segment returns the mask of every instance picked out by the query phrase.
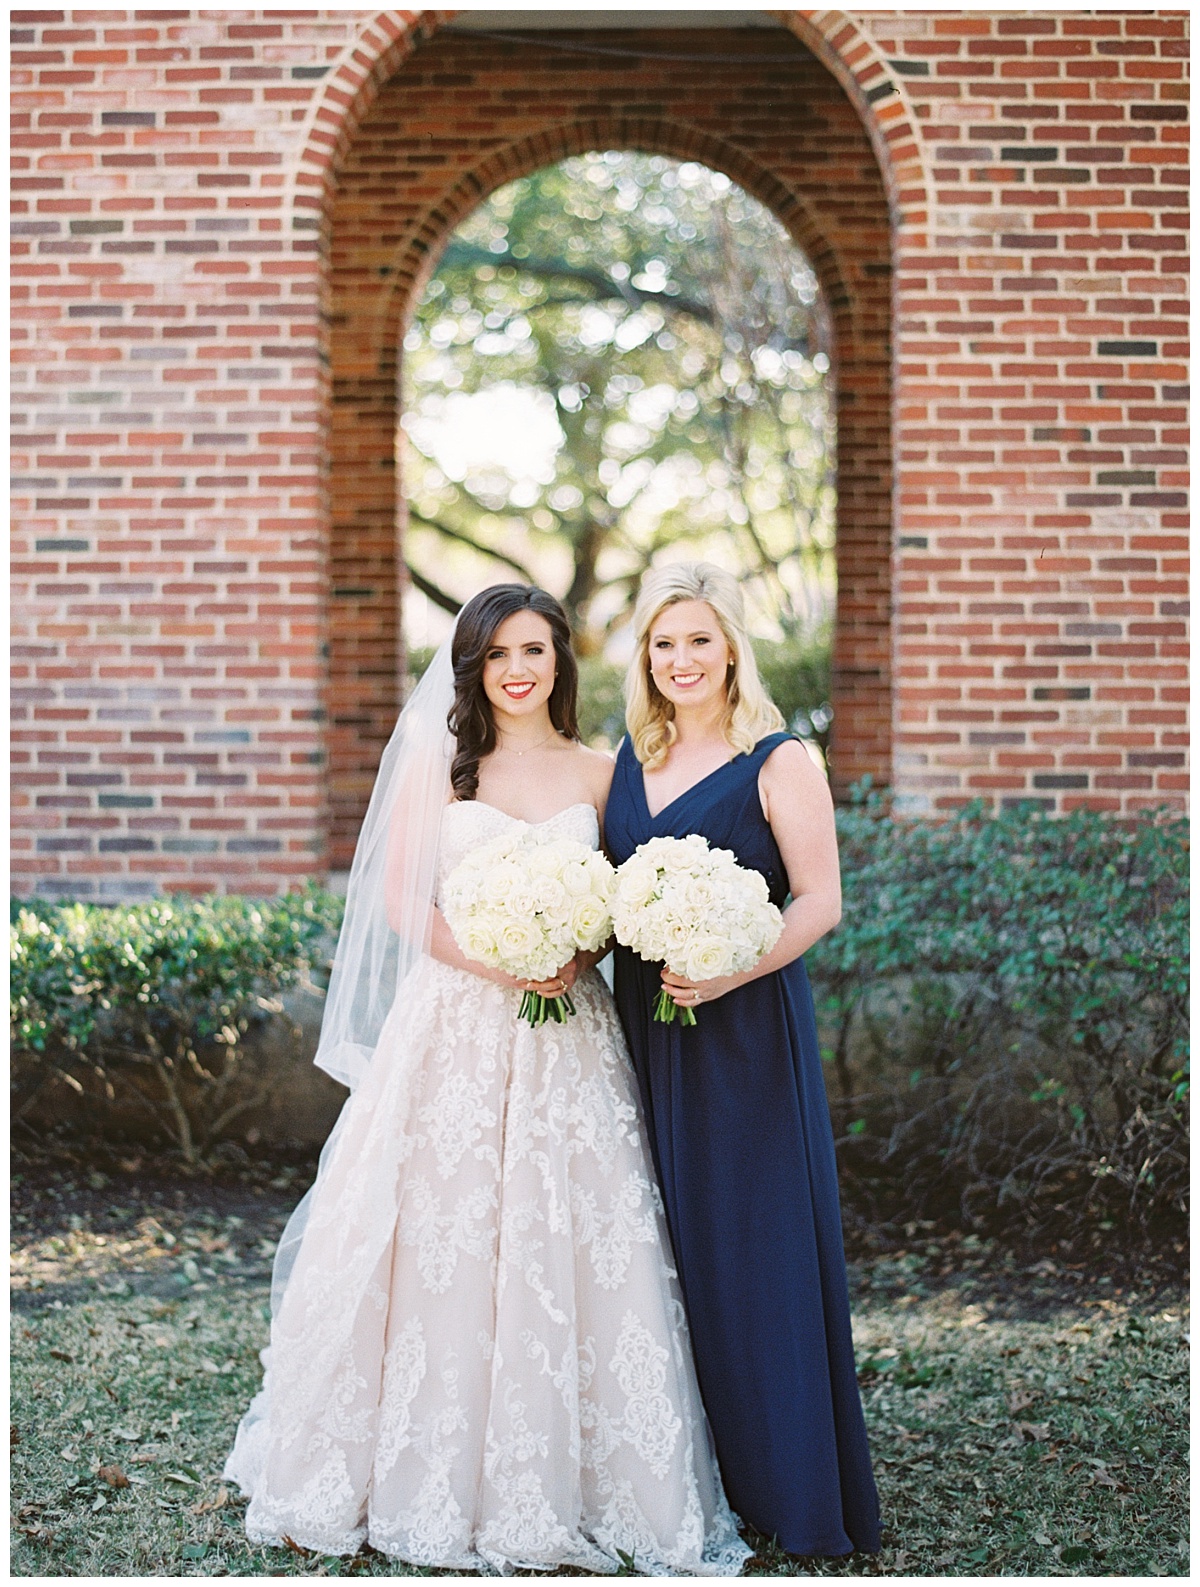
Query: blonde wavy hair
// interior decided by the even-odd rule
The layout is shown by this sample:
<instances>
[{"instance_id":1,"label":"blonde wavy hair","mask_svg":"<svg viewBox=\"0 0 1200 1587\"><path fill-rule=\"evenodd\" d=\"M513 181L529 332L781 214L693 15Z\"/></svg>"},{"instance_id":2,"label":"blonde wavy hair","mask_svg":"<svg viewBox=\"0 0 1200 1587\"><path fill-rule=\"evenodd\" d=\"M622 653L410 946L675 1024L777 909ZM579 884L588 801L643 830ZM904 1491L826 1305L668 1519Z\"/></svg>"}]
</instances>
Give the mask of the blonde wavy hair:
<instances>
[{"instance_id":1,"label":"blonde wavy hair","mask_svg":"<svg viewBox=\"0 0 1200 1587\"><path fill-rule=\"evenodd\" d=\"M644 579L634 610L635 652L627 673L625 690L627 730L639 763L651 771L662 764L675 737L674 706L663 697L652 682L649 655L650 634L655 620L666 607L684 601L702 601L711 607L731 651L732 663L727 680L727 707L722 727L725 738L736 753L749 753L761 738L785 727L784 719L763 686L745 623L742 593L737 580L722 568L707 562L680 562L656 569Z\"/></svg>"}]
</instances>

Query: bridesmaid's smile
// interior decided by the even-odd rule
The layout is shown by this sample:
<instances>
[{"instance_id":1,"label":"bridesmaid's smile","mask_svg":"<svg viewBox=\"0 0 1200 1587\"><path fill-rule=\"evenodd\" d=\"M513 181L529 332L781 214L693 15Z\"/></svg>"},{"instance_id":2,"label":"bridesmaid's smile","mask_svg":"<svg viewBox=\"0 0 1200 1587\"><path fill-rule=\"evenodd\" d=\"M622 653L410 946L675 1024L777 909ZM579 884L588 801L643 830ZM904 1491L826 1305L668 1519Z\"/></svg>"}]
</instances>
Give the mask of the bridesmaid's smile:
<instances>
[{"instance_id":1,"label":"bridesmaid's smile","mask_svg":"<svg viewBox=\"0 0 1200 1587\"><path fill-rule=\"evenodd\" d=\"M711 606L705 601L681 601L665 607L654 622L648 650L652 680L659 693L673 704L687 708L724 701L727 675L732 659L731 649Z\"/></svg>"}]
</instances>

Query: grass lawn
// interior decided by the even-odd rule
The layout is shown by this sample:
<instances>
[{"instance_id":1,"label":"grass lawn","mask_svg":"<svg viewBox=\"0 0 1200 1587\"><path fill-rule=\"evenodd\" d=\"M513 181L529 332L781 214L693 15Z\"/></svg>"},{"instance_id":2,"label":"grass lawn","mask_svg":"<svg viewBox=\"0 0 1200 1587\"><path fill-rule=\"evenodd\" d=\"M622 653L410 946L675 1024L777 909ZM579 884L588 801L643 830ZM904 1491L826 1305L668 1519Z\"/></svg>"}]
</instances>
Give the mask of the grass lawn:
<instances>
[{"instance_id":1,"label":"grass lawn","mask_svg":"<svg viewBox=\"0 0 1200 1587\"><path fill-rule=\"evenodd\" d=\"M885 1521L882 1553L839 1561L788 1559L762 1541L748 1575L1187 1575L1187 1295L1181 1280L1023 1255L971 1239L936 1238L911 1226L908 1247L858 1251L850 1269L860 1376ZM348 1561L247 1545L242 1529L243 1501L218 1475L238 1419L258 1385L272 1247L304 1179L184 1180L41 1164L18 1176L14 1214L12 1389L12 1575L19 1576L421 1575L370 1551Z\"/></svg>"}]
</instances>

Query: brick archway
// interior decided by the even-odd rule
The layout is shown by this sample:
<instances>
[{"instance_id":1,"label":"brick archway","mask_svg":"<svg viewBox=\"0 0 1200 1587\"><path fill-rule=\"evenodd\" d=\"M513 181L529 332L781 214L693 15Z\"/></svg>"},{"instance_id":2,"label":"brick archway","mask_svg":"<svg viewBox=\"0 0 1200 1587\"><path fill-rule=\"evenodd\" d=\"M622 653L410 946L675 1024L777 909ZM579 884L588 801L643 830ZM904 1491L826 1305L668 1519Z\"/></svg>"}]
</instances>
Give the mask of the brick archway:
<instances>
[{"instance_id":1,"label":"brick archway","mask_svg":"<svg viewBox=\"0 0 1200 1587\"><path fill-rule=\"evenodd\" d=\"M842 787L865 772L887 779L891 752L891 243L898 211L924 222L923 187L904 164L903 120L877 124L870 138L858 103L796 35L808 34L870 110L876 64L873 51L842 53L846 41L824 13L791 18L791 28L753 34L756 56L766 40L780 64L730 65L747 48L745 32L687 34L689 55L709 53L713 62L641 69L624 61L533 55L454 31L409 33L396 14L384 13L365 29L312 113L308 145L296 181L297 220L320 220L326 254L331 394L327 733L330 865L347 864L380 752L398 710L403 643L399 623L400 514L394 460L402 324L452 230L490 191L515 177L588 148L623 147L699 160L726 172L774 211L808 254L825 290L835 324L839 445L838 620L835 644L835 781ZM682 53L678 30L636 34L647 54ZM885 182L876 146L889 155Z\"/></svg>"},{"instance_id":2,"label":"brick archway","mask_svg":"<svg viewBox=\"0 0 1200 1587\"><path fill-rule=\"evenodd\" d=\"M919 228L928 225L932 185L925 169L914 114L900 79L890 72L876 43L851 16L841 11L781 10L770 12L784 28L794 33L835 77L855 105L877 156L896 226ZM337 178L356 132L383 85L400 68L418 42L460 13L453 10L418 12L383 11L368 21L341 54L306 114L301 154L290 176L293 217L320 226L330 210Z\"/></svg>"}]
</instances>

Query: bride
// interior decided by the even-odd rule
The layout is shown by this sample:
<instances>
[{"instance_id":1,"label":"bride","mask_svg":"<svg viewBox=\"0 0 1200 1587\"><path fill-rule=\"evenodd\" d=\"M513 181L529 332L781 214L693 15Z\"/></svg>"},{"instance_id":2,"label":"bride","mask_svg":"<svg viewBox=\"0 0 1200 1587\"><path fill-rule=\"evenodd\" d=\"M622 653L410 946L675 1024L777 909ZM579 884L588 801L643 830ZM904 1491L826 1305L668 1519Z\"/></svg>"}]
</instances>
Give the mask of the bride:
<instances>
[{"instance_id":1,"label":"bride","mask_svg":"<svg viewBox=\"0 0 1200 1587\"><path fill-rule=\"evenodd\" d=\"M471 599L404 710L383 759L352 869L316 1061L354 1089L324 1150L316 1182L291 1219L276 1260L264 1384L242 1421L225 1471L249 1496L246 1531L254 1542L292 1542L324 1554L352 1555L365 1542L395 1559L426 1567L492 1572L572 1566L612 1574L628 1561L646 1574L736 1575L748 1553L725 1500L698 1391L658 1194L634 1104L631 1071L609 991L584 953L545 983L522 983L463 957L436 905L437 887L470 850L520 825L596 845L613 764L578 741L575 667L563 610L545 591L502 584ZM516 1017L524 987L550 996L571 988L576 1015L535 1029Z\"/></svg>"}]
</instances>

